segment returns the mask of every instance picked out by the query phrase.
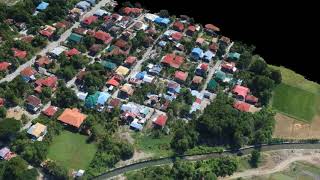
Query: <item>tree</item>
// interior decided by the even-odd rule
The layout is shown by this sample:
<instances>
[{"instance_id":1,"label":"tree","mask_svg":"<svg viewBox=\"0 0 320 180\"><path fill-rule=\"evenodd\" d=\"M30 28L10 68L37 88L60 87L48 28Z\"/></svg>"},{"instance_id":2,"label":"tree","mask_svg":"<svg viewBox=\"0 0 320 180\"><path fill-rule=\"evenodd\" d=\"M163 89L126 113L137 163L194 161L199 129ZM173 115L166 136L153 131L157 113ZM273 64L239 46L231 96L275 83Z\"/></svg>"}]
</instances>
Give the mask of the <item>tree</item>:
<instances>
[{"instance_id":1,"label":"tree","mask_svg":"<svg viewBox=\"0 0 320 180\"><path fill-rule=\"evenodd\" d=\"M68 178L68 173L67 169L53 161L48 161L45 167L46 171L54 177L54 179L61 180L67 180Z\"/></svg>"},{"instance_id":2,"label":"tree","mask_svg":"<svg viewBox=\"0 0 320 180\"><path fill-rule=\"evenodd\" d=\"M127 142L122 142L119 144L120 148L120 155L122 160L126 160L131 158L132 157L134 153L134 149L132 145Z\"/></svg>"},{"instance_id":3,"label":"tree","mask_svg":"<svg viewBox=\"0 0 320 180\"><path fill-rule=\"evenodd\" d=\"M260 158L261 156L260 151L255 149L256 150L254 150L251 152L250 165L255 168L259 167L258 166L258 162L259 164Z\"/></svg>"},{"instance_id":4,"label":"tree","mask_svg":"<svg viewBox=\"0 0 320 180\"><path fill-rule=\"evenodd\" d=\"M174 132L174 135L171 142L171 146L177 153L181 154L188 150L188 149L192 148L196 145L198 141L198 137L199 133L194 130L195 129L191 123L187 124L183 122L180 121L178 126L180 127Z\"/></svg>"},{"instance_id":5,"label":"tree","mask_svg":"<svg viewBox=\"0 0 320 180\"><path fill-rule=\"evenodd\" d=\"M273 81L274 79L274 81L276 84L280 84L282 80L282 76L280 71L278 70L271 69L270 72L271 70L270 77Z\"/></svg>"},{"instance_id":6,"label":"tree","mask_svg":"<svg viewBox=\"0 0 320 180\"><path fill-rule=\"evenodd\" d=\"M250 71L256 73L254 74L263 75L267 67L267 63L259 56L254 56L253 58L253 62L250 66L249 69Z\"/></svg>"},{"instance_id":7,"label":"tree","mask_svg":"<svg viewBox=\"0 0 320 180\"><path fill-rule=\"evenodd\" d=\"M43 48L46 46L47 42L47 41L44 37L40 36L35 36L35 37L32 41L31 43L33 45L31 46Z\"/></svg>"},{"instance_id":8,"label":"tree","mask_svg":"<svg viewBox=\"0 0 320 180\"><path fill-rule=\"evenodd\" d=\"M12 118L7 118L1 121L0 122L0 139L3 140L9 140L12 136L16 135L19 130L20 130L21 126L21 125L20 121L18 121Z\"/></svg>"},{"instance_id":9,"label":"tree","mask_svg":"<svg viewBox=\"0 0 320 180\"><path fill-rule=\"evenodd\" d=\"M51 88L47 87L43 87L41 90L41 92L40 96L43 100L45 98L50 98L52 94L52 92Z\"/></svg>"},{"instance_id":10,"label":"tree","mask_svg":"<svg viewBox=\"0 0 320 180\"><path fill-rule=\"evenodd\" d=\"M83 42L86 47L89 48L94 44L95 44L95 38L90 36L87 36L83 38Z\"/></svg>"},{"instance_id":11,"label":"tree","mask_svg":"<svg viewBox=\"0 0 320 180\"><path fill-rule=\"evenodd\" d=\"M64 86L66 85L61 85L63 86L58 87L58 89L56 93L56 97L53 102L55 104L58 106L63 108L74 107L77 105L78 101L78 99L74 91L73 90L66 87Z\"/></svg>"},{"instance_id":12,"label":"tree","mask_svg":"<svg viewBox=\"0 0 320 180\"><path fill-rule=\"evenodd\" d=\"M176 180L177 179L184 179L192 177L195 174L194 170L195 171L193 164L192 164L188 162L180 161L176 161L173 165L172 169L172 173Z\"/></svg>"},{"instance_id":13,"label":"tree","mask_svg":"<svg viewBox=\"0 0 320 180\"><path fill-rule=\"evenodd\" d=\"M7 112L6 108L2 106L1 108L0 106L0 119L3 118L7 117L6 116L6 112Z\"/></svg>"},{"instance_id":14,"label":"tree","mask_svg":"<svg viewBox=\"0 0 320 180\"><path fill-rule=\"evenodd\" d=\"M160 17L167 18L170 16L168 10L160 10L159 15Z\"/></svg>"},{"instance_id":15,"label":"tree","mask_svg":"<svg viewBox=\"0 0 320 180\"><path fill-rule=\"evenodd\" d=\"M29 171L28 167L27 162L18 156L13 158L9 161L8 161L5 167L4 175L5 179L10 180L23 180L27 177L31 180L35 180L38 175L35 171L31 169Z\"/></svg>"}]
</instances>

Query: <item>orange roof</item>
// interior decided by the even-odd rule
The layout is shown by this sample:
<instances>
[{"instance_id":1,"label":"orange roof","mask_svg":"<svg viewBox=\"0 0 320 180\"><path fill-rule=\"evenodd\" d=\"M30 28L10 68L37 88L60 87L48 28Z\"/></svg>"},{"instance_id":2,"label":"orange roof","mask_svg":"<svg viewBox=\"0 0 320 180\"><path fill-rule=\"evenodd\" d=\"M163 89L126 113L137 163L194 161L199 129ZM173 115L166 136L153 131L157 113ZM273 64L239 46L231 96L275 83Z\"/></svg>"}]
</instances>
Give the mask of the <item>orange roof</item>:
<instances>
[{"instance_id":1,"label":"orange roof","mask_svg":"<svg viewBox=\"0 0 320 180\"><path fill-rule=\"evenodd\" d=\"M35 74L37 72L31 67L27 67L19 73L22 74L20 75L27 77L29 77Z\"/></svg>"},{"instance_id":2,"label":"orange roof","mask_svg":"<svg viewBox=\"0 0 320 180\"><path fill-rule=\"evenodd\" d=\"M12 63L4 62L0 62L0 71L4 71L8 69L8 68L11 64Z\"/></svg>"},{"instance_id":3,"label":"orange roof","mask_svg":"<svg viewBox=\"0 0 320 180\"><path fill-rule=\"evenodd\" d=\"M240 101L238 101L234 103L233 107L241 111L245 112L249 112L250 108L251 105L247 103Z\"/></svg>"},{"instance_id":4,"label":"orange roof","mask_svg":"<svg viewBox=\"0 0 320 180\"><path fill-rule=\"evenodd\" d=\"M175 74L175 78L182 81L186 81L186 80L188 76L188 72L176 71Z\"/></svg>"},{"instance_id":5,"label":"orange roof","mask_svg":"<svg viewBox=\"0 0 320 180\"><path fill-rule=\"evenodd\" d=\"M83 122L84 122L87 117L87 115L81 113L77 108L72 108L74 109L66 108L63 113L58 117L58 120L62 122L78 128L80 127Z\"/></svg>"},{"instance_id":6,"label":"orange roof","mask_svg":"<svg viewBox=\"0 0 320 180\"><path fill-rule=\"evenodd\" d=\"M206 24L205 27L206 28L213 31L220 31L220 29L214 25L212 24Z\"/></svg>"},{"instance_id":7,"label":"orange roof","mask_svg":"<svg viewBox=\"0 0 320 180\"><path fill-rule=\"evenodd\" d=\"M111 85L116 87L119 86L119 82L114 78L116 77L112 77L111 79L106 82L108 83L106 84Z\"/></svg>"},{"instance_id":8,"label":"orange roof","mask_svg":"<svg viewBox=\"0 0 320 180\"><path fill-rule=\"evenodd\" d=\"M184 61L184 58L180 56L173 54L167 54L162 60L161 62L169 65L172 67L177 68L179 68Z\"/></svg>"}]
</instances>

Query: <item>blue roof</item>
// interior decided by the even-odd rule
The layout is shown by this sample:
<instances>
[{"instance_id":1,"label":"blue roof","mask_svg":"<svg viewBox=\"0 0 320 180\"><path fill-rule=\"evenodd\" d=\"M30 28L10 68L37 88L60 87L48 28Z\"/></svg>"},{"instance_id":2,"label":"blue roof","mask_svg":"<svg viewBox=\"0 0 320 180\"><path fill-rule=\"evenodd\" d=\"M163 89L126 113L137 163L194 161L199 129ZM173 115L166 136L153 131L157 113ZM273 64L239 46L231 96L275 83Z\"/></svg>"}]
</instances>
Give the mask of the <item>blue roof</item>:
<instances>
[{"instance_id":1,"label":"blue roof","mask_svg":"<svg viewBox=\"0 0 320 180\"><path fill-rule=\"evenodd\" d=\"M77 3L76 6L82 8L86 9L90 7L91 6L88 2L84 1L81 1Z\"/></svg>"},{"instance_id":2,"label":"blue roof","mask_svg":"<svg viewBox=\"0 0 320 180\"><path fill-rule=\"evenodd\" d=\"M163 41L160 41L158 44L162 47L166 46L167 42Z\"/></svg>"},{"instance_id":3,"label":"blue roof","mask_svg":"<svg viewBox=\"0 0 320 180\"><path fill-rule=\"evenodd\" d=\"M101 105L104 105L105 103L111 96L110 94L105 92L101 92L98 98L97 103Z\"/></svg>"},{"instance_id":4,"label":"blue roof","mask_svg":"<svg viewBox=\"0 0 320 180\"><path fill-rule=\"evenodd\" d=\"M161 22L163 18L159 17L157 17L154 21L154 22L158 23L162 23Z\"/></svg>"},{"instance_id":5,"label":"blue roof","mask_svg":"<svg viewBox=\"0 0 320 180\"><path fill-rule=\"evenodd\" d=\"M140 79L138 80L142 80L144 77L146 73L147 72L140 72L136 74L135 78Z\"/></svg>"},{"instance_id":6,"label":"blue roof","mask_svg":"<svg viewBox=\"0 0 320 180\"><path fill-rule=\"evenodd\" d=\"M169 18L165 18L157 17L154 21L155 23L168 25L170 23L170 19Z\"/></svg>"},{"instance_id":7,"label":"blue roof","mask_svg":"<svg viewBox=\"0 0 320 180\"><path fill-rule=\"evenodd\" d=\"M45 10L49 5L50 4L46 2L42 2L35 8L38 10Z\"/></svg>"},{"instance_id":8,"label":"blue roof","mask_svg":"<svg viewBox=\"0 0 320 180\"><path fill-rule=\"evenodd\" d=\"M133 121L130 125L132 127L141 131L143 128L143 126L142 125L138 123Z\"/></svg>"},{"instance_id":9,"label":"blue roof","mask_svg":"<svg viewBox=\"0 0 320 180\"><path fill-rule=\"evenodd\" d=\"M202 49L197 47L198 48L193 48L192 53L191 53L193 57L198 58L202 58L203 56L203 50Z\"/></svg>"}]
</instances>

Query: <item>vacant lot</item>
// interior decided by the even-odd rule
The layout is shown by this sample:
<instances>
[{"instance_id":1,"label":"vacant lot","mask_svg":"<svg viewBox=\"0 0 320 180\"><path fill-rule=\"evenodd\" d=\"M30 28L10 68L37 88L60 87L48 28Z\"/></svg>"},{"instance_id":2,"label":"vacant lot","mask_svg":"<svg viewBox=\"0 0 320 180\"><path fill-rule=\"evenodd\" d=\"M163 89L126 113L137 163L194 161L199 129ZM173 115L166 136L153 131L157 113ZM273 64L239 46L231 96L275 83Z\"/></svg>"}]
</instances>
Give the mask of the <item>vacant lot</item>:
<instances>
[{"instance_id":1,"label":"vacant lot","mask_svg":"<svg viewBox=\"0 0 320 180\"><path fill-rule=\"evenodd\" d=\"M308 122L312 120L315 114L316 114L317 106L316 106L319 100L319 96L318 95L302 89L285 84L281 83L283 84L281 84L275 88L273 97L272 106L277 110L284 113L294 117Z\"/></svg>"},{"instance_id":2,"label":"vacant lot","mask_svg":"<svg viewBox=\"0 0 320 180\"><path fill-rule=\"evenodd\" d=\"M77 133L73 133L68 131L63 131L59 136L55 137L51 146L49 149L48 158L56 161L62 165L69 169L76 169L74 170L82 169L86 169L93 158L97 149L95 144L89 144L86 142L87 138L87 136L81 135Z\"/></svg>"}]
</instances>

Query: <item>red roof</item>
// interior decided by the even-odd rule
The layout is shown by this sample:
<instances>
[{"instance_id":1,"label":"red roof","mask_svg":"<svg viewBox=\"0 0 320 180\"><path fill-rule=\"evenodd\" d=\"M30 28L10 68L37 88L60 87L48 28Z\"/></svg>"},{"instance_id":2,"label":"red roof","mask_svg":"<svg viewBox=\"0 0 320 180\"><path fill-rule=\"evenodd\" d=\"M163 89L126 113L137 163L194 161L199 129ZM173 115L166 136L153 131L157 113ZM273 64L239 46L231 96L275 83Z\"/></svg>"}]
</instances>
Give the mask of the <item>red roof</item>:
<instances>
[{"instance_id":1,"label":"red roof","mask_svg":"<svg viewBox=\"0 0 320 180\"><path fill-rule=\"evenodd\" d=\"M112 77L111 79L107 81L107 85L111 85L116 87L119 86L119 82L117 81L115 77Z\"/></svg>"},{"instance_id":2,"label":"red roof","mask_svg":"<svg viewBox=\"0 0 320 180\"><path fill-rule=\"evenodd\" d=\"M27 98L27 103L31 104L35 106L39 106L41 104L41 100L37 97L33 95L29 95Z\"/></svg>"},{"instance_id":3,"label":"red roof","mask_svg":"<svg viewBox=\"0 0 320 180\"><path fill-rule=\"evenodd\" d=\"M197 98L196 98L195 102L199 104L201 104L201 99Z\"/></svg>"},{"instance_id":4,"label":"red roof","mask_svg":"<svg viewBox=\"0 0 320 180\"><path fill-rule=\"evenodd\" d=\"M1 98L0 99L0 107L4 105L5 103L5 99Z\"/></svg>"},{"instance_id":5,"label":"red roof","mask_svg":"<svg viewBox=\"0 0 320 180\"><path fill-rule=\"evenodd\" d=\"M196 31L196 27L191 25L191 26L188 27L188 30L192 32L195 32Z\"/></svg>"},{"instance_id":6,"label":"red roof","mask_svg":"<svg viewBox=\"0 0 320 180\"><path fill-rule=\"evenodd\" d=\"M231 70L235 67L235 63L233 62L229 63L225 63L221 65L222 68Z\"/></svg>"},{"instance_id":7,"label":"red roof","mask_svg":"<svg viewBox=\"0 0 320 180\"><path fill-rule=\"evenodd\" d=\"M36 59L36 63L40 66L47 65L51 63L51 62L47 56L44 56L40 57L37 61Z\"/></svg>"},{"instance_id":8,"label":"red roof","mask_svg":"<svg viewBox=\"0 0 320 180\"><path fill-rule=\"evenodd\" d=\"M54 106L50 106L45 110L44 109L43 114L47 115L47 116L51 117L57 112L58 108Z\"/></svg>"},{"instance_id":9,"label":"red roof","mask_svg":"<svg viewBox=\"0 0 320 180\"><path fill-rule=\"evenodd\" d=\"M115 98L111 100L109 104L109 106L116 107L118 107L120 105L121 101L120 99Z\"/></svg>"},{"instance_id":10,"label":"red roof","mask_svg":"<svg viewBox=\"0 0 320 180\"><path fill-rule=\"evenodd\" d=\"M136 63L135 62L137 59L138 58L134 56L130 56L126 58L125 63L130 64Z\"/></svg>"},{"instance_id":11,"label":"red roof","mask_svg":"<svg viewBox=\"0 0 320 180\"><path fill-rule=\"evenodd\" d=\"M220 31L220 29L216 26L212 24L207 24L206 23L205 28L213 31Z\"/></svg>"},{"instance_id":12,"label":"red roof","mask_svg":"<svg viewBox=\"0 0 320 180\"><path fill-rule=\"evenodd\" d=\"M234 103L233 107L241 111L245 112L249 112L250 108L251 105L247 103L240 101L238 101Z\"/></svg>"},{"instance_id":13,"label":"red roof","mask_svg":"<svg viewBox=\"0 0 320 180\"><path fill-rule=\"evenodd\" d=\"M90 25L94 22L98 20L98 17L96 16L90 16L86 18L83 20L83 23L85 23L83 24Z\"/></svg>"},{"instance_id":14,"label":"red roof","mask_svg":"<svg viewBox=\"0 0 320 180\"><path fill-rule=\"evenodd\" d=\"M87 117L87 115L83 114L77 109L75 108L71 109L67 108L68 109L65 109L63 113L58 117L58 120L75 127L79 128L83 122L84 122Z\"/></svg>"},{"instance_id":15,"label":"red roof","mask_svg":"<svg viewBox=\"0 0 320 180\"><path fill-rule=\"evenodd\" d=\"M40 79L38 79L35 83L39 86L44 86L52 88L56 87L57 83L57 77L55 76L51 76L46 78Z\"/></svg>"},{"instance_id":16,"label":"red roof","mask_svg":"<svg viewBox=\"0 0 320 180\"><path fill-rule=\"evenodd\" d=\"M0 62L0 71L4 71L8 69L8 68L11 64L12 63L4 62Z\"/></svg>"},{"instance_id":17,"label":"red roof","mask_svg":"<svg viewBox=\"0 0 320 180\"><path fill-rule=\"evenodd\" d=\"M52 31L46 30L42 30L41 29L40 34L47 37L51 37L54 32Z\"/></svg>"},{"instance_id":18,"label":"red roof","mask_svg":"<svg viewBox=\"0 0 320 180\"><path fill-rule=\"evenodd\" d=\"M118 46L119 48L123 48L122 49L127 47L128 43L129 42L127 42L122 39L120 39L116 41L115 46Z\"/></svg>"},{"instance_id":19,"label":"red roof","mask_svg":"<svg viewBox=\"0 0 320 180\"><path fill-rule=\"evenodd\" d=\"M80 52L75 48L72 49L68 51L65 51L65 54L68 56L72 56L80 54Z\"/></svg>"},{"instance_id":20,"label":"red roof","mask_svg":"<svg viewBox=\"0 0 320 180\"><path fill-rule=\"evenodd\" d=\"M247 95L245 98L246 103L247 102L256 103L258 102L258 98L252 95Z\"/></svg>"},{"instance_id":21,"label":"red roof","mask_svg":"<svg viewBox=\"0 0 320 180\"><path fill-rule=\"evenodd\" d=\"M12 51L14 51L14 57L16 57L22 59L26 57L27 55L27 51L23 51L15 48L12 48Z\"/></svg>"},{"instance_id":22,"label":"red roof","mask_svg":"<svg viewBox=\"0 0 320 180\"><path fill-rule=\"evenodd\" d=\"M175 74L175 78L182 81L186 81L186 80L188 76L188 72L176 71Z\"/></svg>"},{"instance_id":23,"label":"red roof","mask_svg":"<svg viewBox=\"0 0 320 180\"><path fill-rule=\"evenodd\" d=\"M29 77L35 74L37 72L31 67L27 67L19 73L22 74L20 75L27 77Z\"/></svg>"},{"instance_id":24,"label":"red roof","mask_svg":"<svg viewBox=\"0 0 320 180\"><path fill-rule=\"evenodd\" d=\"M178 32L174 33L170 36L175 40L178 41L182 39L183 35L182 33Z\"/></svg>"},{"instance_id":25,"label":"red roof","mask_svg":"<svg viewBox=\"0 0 320 180\"><path fill-rule=\"evenodd\" d=\"M124 9L122 10L124 14L128 15L132 13L134 14L138 14L142 13L143 9L139 8L135 8L125 7L126 8L122 8Z\"/></svg>"},{"instance_id":26,"label":"red roof","mask_svg":"<svg viewBox=\"0 0 320 180\"><path fill-rule=\"evenodd\" d=\"M232 92L238 95L238 96L242 96L244 99L250 91L249 88L243 86L237 85L236 85L233 90Z\"/></svg>"},{"instance_id":27,"label":"red roof","mask_svg":"<svg viewBox=\"0 0 320 180\"><path fill-rule=\"evenodd\" d=\"M153 122L156 124L163 127L165 125L168 118L166 115L159 115L158 118Z\"/></svg>"},{"instance_id":28,"label":"red roof","mask_svg":"<svg viewBox=\"0 0 320 180\"><path fill-rule=\"evenodd\" d=\"M175 21L175 24L174 22L173 26L176 30L183 31L184 30L184 26L183 23L182 23L179 21Z\"/></svg>"},{"instance_id":29,"label":"red roof","mask_svg":"<svg viewBox=\"0 0 320 180\"><path fill-rule=\"evenodd\" d=\"M173 54L168 54L165 56L164 57L161 62L169 65L172 67L177 68L179 68L184 61L184 58L180 56Z\"/></svg>"},{"instance_id":30,"label":"red roof","mask_svg":"<svg viewBox=\"0 0 320 180\"><path fill-rule=\"evenodd\" d=\"M95 38L102 41L106 44L110 43L113 38L112 38L110 34L103 31L96 31L94 37L95 35Z\"/></svg>"},{"instance_id":31,"label":"red roof","mask_svg":"<svg viewBox=\"0 0 320 180\"><path fill-rule=\"evenodd\" d=\"M208 64L202 63L200 66L201 69L207 71L208 69Z\"/></svg>"}]
</instances>

